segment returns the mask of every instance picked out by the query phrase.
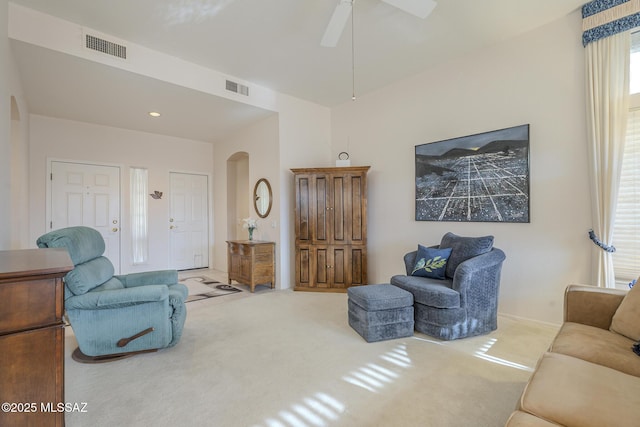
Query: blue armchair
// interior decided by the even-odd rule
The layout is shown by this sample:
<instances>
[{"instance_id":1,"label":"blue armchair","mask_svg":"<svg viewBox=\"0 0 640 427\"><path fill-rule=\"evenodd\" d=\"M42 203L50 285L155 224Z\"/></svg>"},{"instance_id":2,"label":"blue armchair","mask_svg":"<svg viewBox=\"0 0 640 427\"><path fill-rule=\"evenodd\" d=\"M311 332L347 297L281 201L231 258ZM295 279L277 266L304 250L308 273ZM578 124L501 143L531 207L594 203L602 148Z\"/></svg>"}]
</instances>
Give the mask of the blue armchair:
<instances>
[{"instance_id":1,"label":"blue armchair","mask_svg":"<svg viewBox=\"0 0 640 427\"><path fill-rule=\"evenodd\" d=\"M415 276L416 264L424 270L424 262L416 263L417 251L407 253L404 257L406 275L396 275L391 278L391 284L411 292L414 296L415 330L445 340L451 340L489 333L497 328L497 318L498 298L501 270L505 255L503 251L493 246L493 236L477 237L461 237L448 232L443 238L439 246L431 247L440 249L451 248L451 252L447 261L443 279Z\"/></svg>"},{"instance_id":2,"label":"blue armchair","mask_svg":"<svg viewBox=\"0 0 640 427\"><path fill-rule=\"evenodd\" d=\"M185 299L188 293L187 287L177 282L177 270L167 270L114 276L114 267L104 255L105 244L101 234L95 229L79 226L52 231L38 238L37 245L42 248L67 248L75 268L65 276L65 309L79 346L73 354L74 359L81 362L94 362L105 361L173 346L179 341L186 317Z\"/></svg>"}]
</instances>

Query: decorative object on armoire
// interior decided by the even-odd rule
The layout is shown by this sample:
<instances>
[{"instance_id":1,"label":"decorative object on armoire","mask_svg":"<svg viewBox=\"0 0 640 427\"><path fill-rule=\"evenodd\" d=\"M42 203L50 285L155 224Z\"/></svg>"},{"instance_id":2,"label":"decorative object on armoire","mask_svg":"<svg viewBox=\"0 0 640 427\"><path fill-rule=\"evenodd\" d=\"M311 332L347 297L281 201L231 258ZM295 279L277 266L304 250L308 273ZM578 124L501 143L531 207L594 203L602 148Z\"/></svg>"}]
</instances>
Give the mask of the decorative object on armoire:
<instances>
[{"instance_id":1,"label":"decorative object on armoire","mask_svg":"<svg viewBox=\"0 0 640 427\"><path fill-rule=\"evenodd\" d=\"M249 234L248 238L249 240L253 240L253 233L256 228L257 230L257 220L254 219L249 217L250 218L244 218L243 221L243 228L247 229Z\"/></svg>"},{"instance_id":2,"label":"decorative object on armoire","mask_svg":"<svg viewBox=\"0 0 640 427\"><path fill-rule=\"evenodd\" d=\"M347 167L351 166L351 162L349 158L349 154L346 152L340 152L335 163L336 163L336 167Z\"/></svg>"},{"instance_id":3,"label":"decorative object on armoire","mask_svg":"<svg viewBox=\"0 0 640 427\"><path fill-rule=\"evenodd\" d=\"M415 221L499 222L529 223L529 124L509 128L415 146Z\"/></svg>"},{"instance_id":4,"label":"decorative object on armoire","mask_svg":"<svg viewBox=\"0 0 640 427\"><path fill-rule=\"evenodd\" d=\"M163 194L163 192L155 190L154 193L150 193L150 195L153 199L157 200L162 198Z\"/></svg>"},{"instance_id":5,"label":"decorative object on armoire","mask_svg":"<svg viewBox=\"0 0 640 427\"><path fill-rule=\"evenodd\" d=\"M296 198L295 221L295 290L345 292L348 287L367 284L367 174L369 166L358 167L304 168L291 169L294 174Z\"/></svg>"},{"instance_id":6,"label":"decorative object on armoire","mask_svg":"<svg viewBox=\"0 0 640 427\"><path fill-rule=\"evenodd\" d=\"M66 249L26 249L0 251L0 387L2 391L3 409L0 413L0 426L64 426L64 412L41 410L41 405L65 402L64 389L65 336L63 318L64 285L62 277L74 267Z\"/></svg>"},{"instance_id":7,"label":"decorative object on armoire","mask_svg":"<svg viewBox=\"0 0 640 427\"><path fill-rule=\"evenodd\" d=\"M256 212L260 218L266 218L269 214L272 207L272 199L273 201L272 190L269 181L264 178L260 178L256 183L254 190L254 207Z\"/></svg>"},{"instance_id":8,"label":"decorative object on armoire","mask_svg":"<svg viewBox=\"0 0 640 427\"><path fill-rule=\"evenodd\" d=\"M52 231L38 238L37 245L42 248L66 248L75 267L64 278L64 307L79 346L72 355L75 361L90 363L103 362L176 345L181 337L186 315L185 300L188 293L187 287L178 283L177 270L150 271L123 275L114 275L114 268L110 260L104 256L105 243L101 233L91 227L77 226Z\"/></svg>"},{"instance_id":9,"label":"decorative object on armoire","mask_svg":"<svg viewBox=\"0 0 640 427\"><path fill-rule=\"evenodd\" d=\"M266 241L227 241L228 249L228 281L230 285L234 279L238 282L249 286L251 292L255 292L255 286L269 283L272 290L275 286L275 243Z\"/></svg>"}]
</instances>

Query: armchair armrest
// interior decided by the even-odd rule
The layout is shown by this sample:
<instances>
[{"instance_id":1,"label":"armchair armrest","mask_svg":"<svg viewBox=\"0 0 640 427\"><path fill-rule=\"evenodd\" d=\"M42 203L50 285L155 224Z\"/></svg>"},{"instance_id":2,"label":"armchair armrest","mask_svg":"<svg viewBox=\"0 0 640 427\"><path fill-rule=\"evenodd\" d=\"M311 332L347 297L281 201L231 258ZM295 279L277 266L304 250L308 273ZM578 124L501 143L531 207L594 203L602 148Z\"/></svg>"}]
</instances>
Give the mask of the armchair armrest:
<instances>
[{"instance_id":1,"label":"armchair armrest","mask_svg":"<svg viewBox=\"0 0 640 427\"><path fill-rule=\"evenodd\" d=\"M176 270L159 270L157 271L153 271L129 274L116 276L123 284L127 288L150 285L172 285L178 283L178 275Z\"/></svg>"},{"instance_id":2,"label":"armchair armrest","mask_svg":"<svg viewBox=\"0 0 640 427\"><path fill-rule=\"evenodd\" d=\"M69 310L72 309L91 310L102 309L110 309L166 300L169 294L168 287L163 285L154 285L134 288L89 292L85 294L71 297L65 301L65 309Z\"/></svg>"},{"instance_id":3,"label":"armchair armrest","mask_svg":"<svg viewBox=\"0 0 640 427\"><path fill-rule=\"evenodd\" d=\"M627 292L621 290L606 288L600 288L588 285L578 285L572 284L567 287L565 291L564 312L564 321L569 322L580 323L585 325L598 327L602 329L609 329L614 314Z\"/></svg>"},{"instance_id":4,"label":"armchair armrest","mask_svg":"<svg viewBox=\"0 0 640 427\"><path fill-rule=\"evenodd\" d=\"M498 285L502 264L506 257L503 251L497 248L494 248L488 252L469 259L459 264L455 271L453 279L452 288L457 291L463 293L472 285L478 286L484 284Z\"/></svg>"}]
</instances>

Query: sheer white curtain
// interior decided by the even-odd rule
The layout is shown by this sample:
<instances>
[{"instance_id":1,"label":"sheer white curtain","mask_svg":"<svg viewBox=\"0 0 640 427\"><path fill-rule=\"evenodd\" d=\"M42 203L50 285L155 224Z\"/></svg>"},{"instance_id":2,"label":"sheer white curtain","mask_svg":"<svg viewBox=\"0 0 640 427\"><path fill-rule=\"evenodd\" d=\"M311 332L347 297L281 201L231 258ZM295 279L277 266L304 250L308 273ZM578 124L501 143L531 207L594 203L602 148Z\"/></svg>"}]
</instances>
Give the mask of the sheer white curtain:
<instances>
[{"instance_id":1,"label":"sheer white curtain","mask_svg":"<svg viewBox=\"0 0 640 427\"><path fill-rule=\"evenodd\" d=\"M590 174L592 193L592 207L593 229L597 237L606 245L612 245L619 181L623 158L629 100L629 74L630 36L627 31L591 43L586 46L587 118L587 133L589 150ZM616 287L611 254L594 245L593 279L599 287Z\"/></svg>"},{"instance_id":2,"label":"sheer white curtain","mask_svg":"<svg viewBox=\"0 0 640 427\"><path fill-rule=\"evenodd\" d=\"M132 261L134 265L146 263L148 259L148 173L147 169L131 167L130 172L130 197L131 205L130 209L131 215L131 231L132 253Z\"/></svg>"}]
</instances>

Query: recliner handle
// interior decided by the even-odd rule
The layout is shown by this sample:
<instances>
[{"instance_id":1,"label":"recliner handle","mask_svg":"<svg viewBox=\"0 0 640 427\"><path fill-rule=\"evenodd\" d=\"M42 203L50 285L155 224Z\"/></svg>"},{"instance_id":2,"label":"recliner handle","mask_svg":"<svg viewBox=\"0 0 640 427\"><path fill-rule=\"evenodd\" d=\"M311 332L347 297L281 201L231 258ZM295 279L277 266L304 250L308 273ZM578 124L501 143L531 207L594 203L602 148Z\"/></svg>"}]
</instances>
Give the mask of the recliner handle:
<instances>
[{"instance_id":1,"label":"recliner handle","mask_svg":"<svg viewBox=\"0 0 640 427\"><path fill-rule=\"evenodd\" d=\"M128 338L123 338L118 341L117 344L118 347L124 347L130 342L136 339L154 331L154 327L150 327Z\"/></svg>"}]
</instances>

